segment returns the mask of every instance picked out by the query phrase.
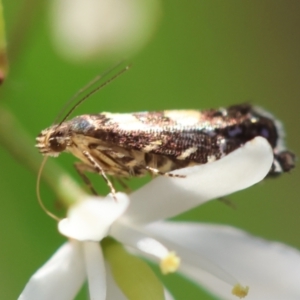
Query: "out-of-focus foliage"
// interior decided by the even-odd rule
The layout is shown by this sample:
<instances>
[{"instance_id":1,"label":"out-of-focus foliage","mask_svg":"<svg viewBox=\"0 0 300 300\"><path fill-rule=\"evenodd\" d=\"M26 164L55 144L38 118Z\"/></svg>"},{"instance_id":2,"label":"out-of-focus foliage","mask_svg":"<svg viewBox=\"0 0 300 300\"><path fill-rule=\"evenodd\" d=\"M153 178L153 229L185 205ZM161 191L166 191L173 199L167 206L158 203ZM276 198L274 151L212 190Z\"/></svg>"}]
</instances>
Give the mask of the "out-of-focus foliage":
<instances>
[{"instance_id":1,"label":"out-of-focus foliage","mask_svg":"<svg viewBox=\"0 0 300 300\"><path fill-rule=\"evenodd\" d=\"M163 1L163 15L159 29L147 46L132 59L133 66L131 70L82 105L74 114L95 113L103 111L122 112L145 110L178 109L191 108L197 109L222 106L243 102L255 103L273 112L284 124L287 134L287 144L296 154L300 152L299 132L300 88L300 58L300 1L253 0L249 1ZM80 64L74 65L56 55L50 36L49 12L43 1L26 1L26 6L18 0L2 0L9 50L13 52L9 76L1 88L1 105L9 108L31 137L30 147L34 147L35 137L40 130L50 125L68 98L97 74L102 72L110 64L104 61L103 67ZM45 215L37 205L35 190L36 175L18 161L11 151L0 147L1 166L0 179L1 209L0 225L1 249L0 261L1 299L16 299L29 277L58 247L65 240L57 234L56 224ZM297 230L300 225L299 215L300 207L300 171L296 168L292 173L273 180L269 179L247 190L232 196L228 199L236 204L237 209L232 209L217 200L184 215L180 219L207 221L230 224L247 230L252 233L269 239L278 240L300 248L300 240ZM165 276L160 275L177 299L212 299L209 295L175 275ZM71 166L75 158L65 153L55 160L81 181ZM58 211L54 195L46 185L42 185L42 194L47 206ZM107 189L100 178L92 176L98 190L105 194ZM1 130L8 130L15 142L20 138L12 128L3 126ZM77 299L86 299L85 291ZM141 181L134 181L133 187L139 185ZM21 35L17 34L24 28Z\"/></svg>"},{"instance_id":2,"label":"out-of-focus foliage","mask_svg":"<svg viewBox=\"0 0 300 300\"><path fill-rule=\"evenodd\" d=\"M0 2L0 83L2 83L6 76L7 70L7 65L6 46L5 27L5 24L3 16L3 8L1 0Z\"/></svg>"}]
</instances>

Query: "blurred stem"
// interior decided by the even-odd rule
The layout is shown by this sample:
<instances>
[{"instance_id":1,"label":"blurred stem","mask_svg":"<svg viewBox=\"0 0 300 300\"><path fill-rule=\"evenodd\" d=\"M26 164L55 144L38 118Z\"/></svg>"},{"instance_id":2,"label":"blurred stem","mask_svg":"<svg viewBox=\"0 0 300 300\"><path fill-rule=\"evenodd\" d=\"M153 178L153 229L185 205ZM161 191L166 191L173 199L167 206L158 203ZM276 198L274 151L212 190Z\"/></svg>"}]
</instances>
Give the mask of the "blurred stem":
<instances>
[{"instance_id":1,"label":"blurred stem","mask_svg":"<svg viewBox=\"0 0 300 300\"><path fill-rule=\"evenodd\" d=\"M18 122L10 111L2 106L0 106L0 144L9 151L8 152L22 164L28 168L36 174L40 168L42 157L34 147L32 138L27 133ZM64 206L68 206L86 194L71 177L67 174L57 165L52 161L48 161L42 173L42 177L48 185L56 194Z\"/></svg>"},{"instance_id":2,"label":"blurred stem","mask_svg":"<svg viewBox=\"0 0 300 300\"><path fill-rule=\"evenodd\" d=\"M8 36L9 44L9 52L8 50L9 59L12 64L16 65L19 57L23 50L30 31L30 29L33 24L35 17L42 6L46 2L39 0L23 0L20 6L19 12L17 13L17 17L15 18L16 22L14 25L13 29Z\"/></svg>"},{"instance_id":3,"label":"blurred stem","mask_svg":"<svg viewBox=\"0 0 300 300\"><path fill-rule=\"evenodd\" d=\"M6 76L8 69L8 65L6 49L5 27L5 24L3 14L3 8L2 1L0 0L0 84L3 82L6 77Z\"/></svg>"}]
</instances>

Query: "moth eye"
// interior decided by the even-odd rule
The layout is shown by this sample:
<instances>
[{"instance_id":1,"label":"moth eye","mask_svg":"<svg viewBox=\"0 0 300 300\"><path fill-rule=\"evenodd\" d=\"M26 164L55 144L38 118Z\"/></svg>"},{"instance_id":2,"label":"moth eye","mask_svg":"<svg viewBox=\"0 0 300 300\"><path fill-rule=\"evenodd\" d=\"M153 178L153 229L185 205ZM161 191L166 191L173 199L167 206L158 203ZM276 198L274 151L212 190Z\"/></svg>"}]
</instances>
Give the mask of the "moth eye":
<instances>
[{"instance_id":1,"label":"moth eye","mask_svg":"<svg viewBox=\"0 0 300 300\"><path fill-rule=\"evenodd\" d=\"M66 146L66 144L65 143L61 143L61 140L60 139L56 137L53 137L49 139L50 148L55 152L61 152L65 150Z\"/></svg>"}]
</instances>

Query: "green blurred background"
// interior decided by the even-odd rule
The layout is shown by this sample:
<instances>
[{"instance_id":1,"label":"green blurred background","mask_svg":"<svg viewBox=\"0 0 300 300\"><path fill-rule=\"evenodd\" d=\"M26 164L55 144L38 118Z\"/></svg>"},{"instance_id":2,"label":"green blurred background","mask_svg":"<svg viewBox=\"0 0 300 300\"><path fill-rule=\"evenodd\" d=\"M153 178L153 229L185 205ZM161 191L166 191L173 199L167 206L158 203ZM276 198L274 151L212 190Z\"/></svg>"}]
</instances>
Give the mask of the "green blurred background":
<instances>
[{"instance_id":1,"label":"green blurred background","mask_svg":"<svg viewBox=\"0 0 300 300\"><path fill-rule=\"evenodd\" d=\"M222 106L249 101L269 110L283 122L286 130L288 148L300 154L299 130L300 92L300 1L259 0L235 1L230 0L208 1L195 0L185 1L167 0L163 3L163 15L159 29L149 44L136 56L129 61L133 63L132 69L112 84L87 101L77 110L76 114L106 111L117 112L190 108L198 109ZM43 129L51 124L59 111L70 96L101 71L104 67L87 65L74 65L60 58L54 51L50 40L46 1L3 0L4 14L7 27L8 44L12 47L9 76L1 89L1 105L10 109L31 137L32 148L35 143L35 136ZM6 148L0 147L1 168L0 177L1 213L0 220L0 299L16 299L32 273L48 259L64 240L57 232L55 223L42 212L37 203L35 191L36 175L19 162ZM180 219L230 224L264 238L283 242L300 249L299 226L300 199L299 168L275 180L267 180L251 188L228 197L238 208L234 210L218 201L213 201L181 216ZM203 291L176 275L169 275L164 280L176 299L213 299ZM69 155L62 155L55 162L64 166L80 182L72 167L75 159ZM54 206L55 195L46 185L42 185L43 197L48 204ZM11 139L18 141L19 137L11 128ZM15 26L22 17L23 27ZM85 299L84 291L77 299Z\"/></svg>"}]
</instances>

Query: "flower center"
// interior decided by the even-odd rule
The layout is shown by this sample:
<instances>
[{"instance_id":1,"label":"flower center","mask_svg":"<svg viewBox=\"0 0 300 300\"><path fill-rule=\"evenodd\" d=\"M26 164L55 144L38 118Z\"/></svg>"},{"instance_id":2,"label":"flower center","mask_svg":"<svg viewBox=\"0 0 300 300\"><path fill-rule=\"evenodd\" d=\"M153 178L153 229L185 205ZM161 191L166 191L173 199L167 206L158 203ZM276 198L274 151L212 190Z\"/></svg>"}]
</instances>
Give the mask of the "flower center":
<instances>
[{"instance_id":1,"label":"flower center","mask_svg":"<svg viewBox=\"0 0 300 300\"><path fill-rule=\"evenodd\" d=\"M179 267L180 263L180 257L177 256L174 251L169 251L165 246L156 240L151 238L143 238L145 239L141 239L138 243L137 246L140 250L153 256L159 259L160 261L160 268L162 273L165 274L176 272Z\"/></svg>"},{"instance_id":2,"label":"flower center","mask_svg":"<svg viewBox=\"0 0 300 300\"><path fill-rule=\"evenodd\" d=\"M177 256L175 252L171 251L162 259L161 258L160 266L161 272L165 275L167 274L176 272L180 264L180 257Z\"/></svg>"},{"instance_id":3,"label":"flower center","mask_svg":"<svg viewBox=\"0 0 300 300\"><path fill-rule=\"evenodd\" d=\"M249 291L249 287L248 286L244 287L242 286L238 283L233 287L232 292L232 294L240 298L243 298L247 296Z\"/></svg>"}]
</instances>

